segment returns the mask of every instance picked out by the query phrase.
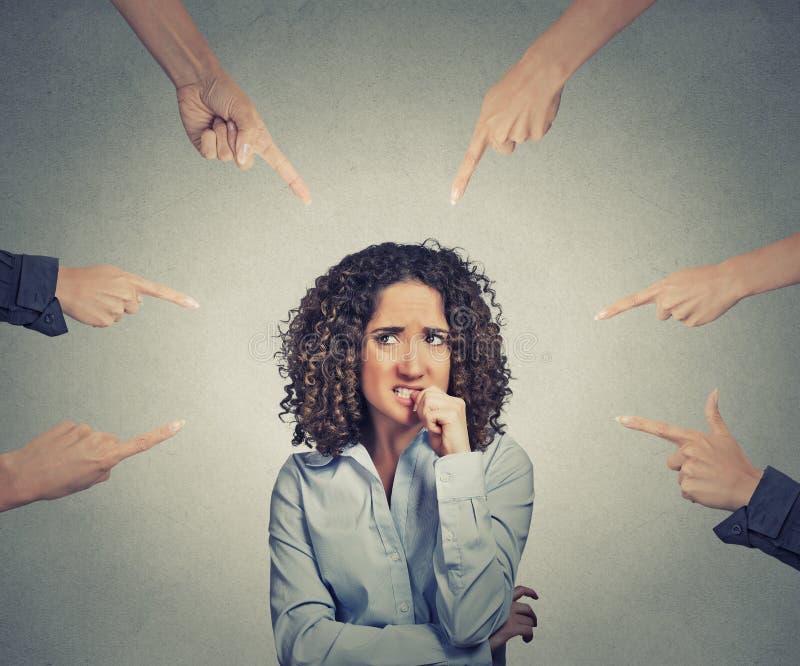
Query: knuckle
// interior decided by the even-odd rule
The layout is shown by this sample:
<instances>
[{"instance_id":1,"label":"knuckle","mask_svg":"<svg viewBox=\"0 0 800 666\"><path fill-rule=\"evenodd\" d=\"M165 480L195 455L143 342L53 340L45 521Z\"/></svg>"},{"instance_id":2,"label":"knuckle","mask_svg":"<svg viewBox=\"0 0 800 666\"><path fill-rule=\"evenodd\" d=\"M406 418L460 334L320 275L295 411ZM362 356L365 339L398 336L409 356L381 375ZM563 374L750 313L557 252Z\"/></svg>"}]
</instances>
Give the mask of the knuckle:
<instances>
[{"instance_id":1,"label":"knuckle","mask_svg":"<svg viewBox=\"0 0 800 666\"><path fill-rule=\"evenodd\" d=\"M87 424L82 424L77 427L77 434L82 437L88 436L94 430Z\"/></svg>"}]
</instances>

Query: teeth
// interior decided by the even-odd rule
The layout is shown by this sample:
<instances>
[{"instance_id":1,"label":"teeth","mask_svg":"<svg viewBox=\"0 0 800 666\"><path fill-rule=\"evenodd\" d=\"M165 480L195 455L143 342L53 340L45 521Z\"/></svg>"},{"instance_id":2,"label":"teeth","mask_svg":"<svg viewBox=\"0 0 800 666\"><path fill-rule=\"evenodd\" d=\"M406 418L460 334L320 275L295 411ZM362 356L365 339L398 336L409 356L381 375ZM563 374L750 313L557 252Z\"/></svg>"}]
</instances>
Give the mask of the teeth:
<instances>
[{"instance_id":1,"label":"teeth","mask_svg":"<svg viewBox=\"0 0 800 666\"><path fill-rule=\"evenodd\" d=\"M410 398L411 396L412 390L407 388L399 387L393 390L398 397L405 398Z\"/></svg>"}]
</instances>

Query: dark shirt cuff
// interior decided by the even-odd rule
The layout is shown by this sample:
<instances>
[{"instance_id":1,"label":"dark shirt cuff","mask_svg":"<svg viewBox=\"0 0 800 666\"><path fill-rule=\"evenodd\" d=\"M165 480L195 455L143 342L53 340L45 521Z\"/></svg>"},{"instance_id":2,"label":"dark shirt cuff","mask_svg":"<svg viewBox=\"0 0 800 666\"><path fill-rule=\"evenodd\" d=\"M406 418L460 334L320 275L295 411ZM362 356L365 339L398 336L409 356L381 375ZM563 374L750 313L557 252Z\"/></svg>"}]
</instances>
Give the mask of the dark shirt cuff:
<instances>
[{"instance_id":1,"label":"dark shirt cuff","mask_svg":"<svg viewBox=\"0 0 800 666\"><path fill-rule=\"evenodd\" d=\"M781 472L768 466L751 499L748 506L748 523L750 529L773 539L778 537L789 513L800 494L800 484Z\"/></svg>"},{"instance_id":2,"label":"dark shirt cuff","mask_svg":"<svg viewBox=\"0 0 800 666\"><path fill-rule=\"evenodd\" d=\"M17 306L39 312L43 312L55 297L59 263L57 258L31 255L22 255L18 290L16 300Z\"/></svg>"},{"instance_id":3,"label":"dark shirt cuff","mask_svg":"<svg viewBox=\"0 0 800 666\"><path fill-rule=\"evenodd\" d=\"M46 308L36 320L28 324L25 324L24 327L44 334L48 336L53 337L67 333L68 329L58 299L53 298Z\"/></svg>"},{"instance_id":4,"label":"dark shirt cuff","mask_svg":"<svg viewBox=\"0 0 800 666\"><path fill-rule=\"evenodd\" d=\"M748 520L747 507L742 507L712 529L720 540L727 544L753 547L748 538Z\"/></svg>"}]
</instances>

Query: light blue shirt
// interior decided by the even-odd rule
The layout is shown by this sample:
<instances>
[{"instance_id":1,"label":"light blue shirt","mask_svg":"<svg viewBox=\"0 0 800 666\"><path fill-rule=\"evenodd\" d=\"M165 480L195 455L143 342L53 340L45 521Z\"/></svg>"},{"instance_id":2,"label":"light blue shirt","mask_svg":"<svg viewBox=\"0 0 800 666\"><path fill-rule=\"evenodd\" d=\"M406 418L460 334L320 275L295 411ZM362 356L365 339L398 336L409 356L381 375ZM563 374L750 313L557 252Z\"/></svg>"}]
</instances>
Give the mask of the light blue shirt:
<instances>
[{"instance_id":1,"label":"light blue shirt","mask_svg":"<svg viewBox=\"0 0 800 666\"><path fill-rule=\"evenodd\" d=\"M399 457L389 505L382 482L366 448L359 443L346 449L340 457L326 457L315 451L291 455L280 471L272 494L269 531L271 558L271 614L279 662L285 666L316 664L349 666L416 665L487 665L493 663L488 639L508 618L516 573L529 530L533 506L533 465L524 450L507 435L497 436L486 451L450 455L440 458L431 449L424 429Z\"/></svg>"}]
</instances>

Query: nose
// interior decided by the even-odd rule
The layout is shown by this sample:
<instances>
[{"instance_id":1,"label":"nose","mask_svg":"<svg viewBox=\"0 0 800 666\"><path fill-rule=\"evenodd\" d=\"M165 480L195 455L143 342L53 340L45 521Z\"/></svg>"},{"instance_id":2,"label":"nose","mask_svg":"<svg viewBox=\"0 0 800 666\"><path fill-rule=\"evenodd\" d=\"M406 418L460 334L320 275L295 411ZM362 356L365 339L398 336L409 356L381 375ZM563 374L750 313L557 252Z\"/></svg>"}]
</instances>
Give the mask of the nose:
<instances>
[{"instance_id":1,"label":"nose","mask_svg":"<svg viewBox=\"0 0 800 666\"><path fill-rule=\"evenodd\" d=\"M402 377L409 379L415 379L421 377L424 373L424 364L418 347L419 343L417 340L411 340L407 345L403 345L402 352L397 366L398 372Z\"/></svg>"}]
</instances>

